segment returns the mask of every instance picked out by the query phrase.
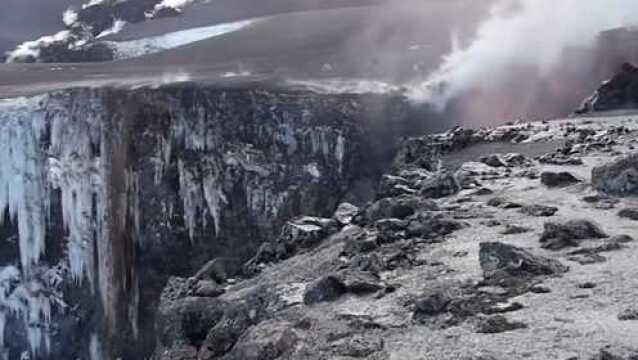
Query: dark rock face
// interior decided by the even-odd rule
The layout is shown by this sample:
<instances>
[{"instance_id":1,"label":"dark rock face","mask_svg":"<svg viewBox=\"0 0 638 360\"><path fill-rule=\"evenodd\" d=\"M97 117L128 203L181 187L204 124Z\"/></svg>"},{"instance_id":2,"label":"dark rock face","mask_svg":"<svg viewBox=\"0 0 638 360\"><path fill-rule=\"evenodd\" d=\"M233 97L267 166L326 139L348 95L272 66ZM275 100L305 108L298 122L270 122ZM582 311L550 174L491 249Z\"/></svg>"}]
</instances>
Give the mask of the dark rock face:
<instances>
[{"instance_id":1,"label":"dark rock face","mask_svg":"<svg viewBox=\"0 0 638 360\"><path fill-rule=\"evenodd\" d=\"M598 225L588 220L579 219L581 220L570 220L563 224L553 223L545 223L545 228L540 240L544 248L555 250L559 250L563 248L577 246L582 240L589 239L600 239L609 237L604 233Z\"/></svg>"},{"instance_id":2,"label":"dark rock face","mask_svg":"<svg viewBox=\"0 0 638 360\"><path fill-rule=\"evenodd\" d=\"M607 194L620 195L629 195L638 193L638 154L632 154L602 166L592 169L592 184L597 190Z\"/></svg>"},{"instance_id":3,"label":"dark rock face","mask_svg":"<svg viewBox=\"0 0 638 360\"><path fill-rule=\"evenodd\" d=\"M4 144L19 144L13 150L27 156L24 164L11 164L0 176L3 186L14 177L28 178L26 195L15 194L11 208L29 200L29 206L1 228L3 236L24 238L25 242L1 242L1 270L19 263L16 285L25 285L33 281L48 283L44 275L63 279L58 288L43 289L49 302L69 305L62 310L52 306L52 321L65 327L52 329L46 316L25 325L9 314L10 327L5 340L13 359L28 348L25 330L12 334L13 329L30 329L51 340L51 358L86 358L91 341L113 352L106 357L136 358L140 353L148 354L154 346L154 307L169 275L190 276L215 256L223 260L223 269L214 264L203 269L201 281L184 286L183 293L198 297L196 303L221 295L224 278L235 274L240 266L266 239L274 239L286 221L304 213L327 217L326 230L338 222L329 218L358 176L362 163L375 162L376 158L362 156L367 148L366 123L372 119L365 109L374 99L347 95L333 96L308 93L234 89L224 90L190 86L129 91L77 89L26 99L0 103L0 126ZM286 233L286 244L301 248L314 244L313 231L306 222ZM187 358L193 349L187 346L175 350ZM64 345L75 336L81 339L72 346ZM47 218L42 209L50 209L52 216Z\"/></svg>"},{"instance_id":4,"label":"dark rock face","mask_svg":"<svg viewBox=\"0 0 638 360\"><path fill-rule=\"evenodd\" d=\"M530 277L542 275L557 275L568 271L568 267L562 265L559 261L534 255L523 249L501 243L494 242L490 243L481 243L480 248L480 263L486 278L499 277L504 274L516 277Z\"/></svg>"},{"instance_id":5,"label":"dark rock face","mask_svg":"<svg viewBox=\"0 0 638 360\"><path fill-rule=\"evenodd\" d=\"M577 114L583 114L593 112L614 110L634 108L638 107L638 68L631 64L624 63L618 73L611 79L603 83L594 94L584 102L581 108L576 111Z\"/></svg>"}]
</instances>

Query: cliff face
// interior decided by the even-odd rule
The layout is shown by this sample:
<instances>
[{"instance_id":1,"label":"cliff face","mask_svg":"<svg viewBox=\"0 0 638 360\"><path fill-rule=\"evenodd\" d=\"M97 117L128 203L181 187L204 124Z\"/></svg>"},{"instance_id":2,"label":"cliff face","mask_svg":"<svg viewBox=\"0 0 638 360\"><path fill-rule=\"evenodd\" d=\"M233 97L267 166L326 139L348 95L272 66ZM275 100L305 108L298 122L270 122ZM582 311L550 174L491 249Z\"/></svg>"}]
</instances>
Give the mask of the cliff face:
<instances>
[{"instance_id":1,"label":"cliff face","mask_svg":"<svg viewBox=\"0 0 638 360\"><path fill-rule=\"evenodd\" d=\"M638 108L638 68L629 63L624 63L619 71L610 79L604 82L596 91L593 95L584 101L580 109L575 112L578 114L583 114L593 112L633 109Z\"/></svg>"},{"instance_id":2,"label":"cliff face","mask_svg":"<svg viewBox=\"0 0 638 360\"><path fill-rule=\"evenodd\" d=\"M394 120L406 116L405 105L400 99L342 95L336 96L297 92L234 89L222 90L190 86L129 91L109 89L75 89L34 97L0 101L0 204L4 220L0 234L0 348L5 359L17 359L25 352L41 358L137 358L152 348L154 313L159 294L169 275L188 275L212 257L222 258L230 272L254 253L259 244L274 237L285 221L301 213L330 214L358 180L368 175L360 171L378 160L372 141L371 103L389 103ZM388 114L374 112L381 118Z\"/></svg>"}]
</instances>

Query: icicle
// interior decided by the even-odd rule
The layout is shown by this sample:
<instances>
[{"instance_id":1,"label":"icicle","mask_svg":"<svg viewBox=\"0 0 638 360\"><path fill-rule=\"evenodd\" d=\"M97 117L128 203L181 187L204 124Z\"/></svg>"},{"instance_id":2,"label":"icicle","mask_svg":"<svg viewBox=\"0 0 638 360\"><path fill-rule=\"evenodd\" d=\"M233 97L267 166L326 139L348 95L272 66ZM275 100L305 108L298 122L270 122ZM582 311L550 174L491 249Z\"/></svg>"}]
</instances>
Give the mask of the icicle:
<instances>
[{"instance_id":1,"label":"icicle","mask_svg":"<svg viewBox=\"0 0 638 360\"><path fill-rule=\"evenodd\" d=\"M90 360L104 360L103 352L102 349L102 345L97 334L92 334L90 338L89 350Z\"/></svg>"},{"instance_id":2,"label":"icicle","mask_svg":"<svg viewBox=\"0 0 638 360\"><path fill-rule=\"evenodd\" d=\"M3 217L4 211L8 211L12 220L17 222L19 239L21 265L25 273L29 273L31 268L38 262L45 249L45 241L46 219L45 211L48 207L48 198L45 186L44 165L44 157L39 142L41 134L43 114L38 104L44 97L24 98L0 101L0 216Z\"/></svg>"}]
</instances>

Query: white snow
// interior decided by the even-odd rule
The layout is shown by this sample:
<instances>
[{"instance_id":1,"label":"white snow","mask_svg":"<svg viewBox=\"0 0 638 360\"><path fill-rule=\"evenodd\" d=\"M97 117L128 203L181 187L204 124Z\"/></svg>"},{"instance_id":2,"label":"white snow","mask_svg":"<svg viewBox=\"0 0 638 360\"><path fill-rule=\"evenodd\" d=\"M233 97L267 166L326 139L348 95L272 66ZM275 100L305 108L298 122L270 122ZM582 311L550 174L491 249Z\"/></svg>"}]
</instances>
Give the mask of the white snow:
<instances>
[{"instance_id":1,"label":"white snow","mask_svg":"<svg viewBox=\"0 0 638 360\"><path fill-rule=\"evenodd\" d=\"M37 59L40 54L40 49L57 42L69 40L68 39L72 36L70 31L64 30L52 35L44 36L36 40L24 42L16 47L16 49L8 53L7 62L9 63L14 62L32 57Z\"/></svg>"},{"instance_id":2,"label":"white snow","mask_svg":"<svg viewBox=\"0 0 638 360\"><path fill-rule=\"evenodd\" d=\"M126 21L120 19L116 19L114 22L112 27L103 31L94 38L98 39L103 38L107 36L119 33L125 26L126 25Z\"/></svg>"},{"instance_id":3,"label":"white snow","mask_svg":"<svg viewBox=\"0 0 638 360\"><path fill-rule=\"evenodd\" d=\"M169 8L176 9L174 10L180 11L187 6L197 1L195 0L163 0L163 1L156 5L155 4L154 10L152 16L153 16L162 9Z\"/></svg>"},{"instance_id":4,"label":"white snow","mask_svg":"<svg viewBox=\"0 0 638 360\"><path fill-rule=\"evenodd\" d=\"M72 9L70 8L66 10L65 10L63 14L63 22L67 27L71 27L74 23L75 24L78 19L78 13Z\"/></svg>"},{"instance_id":5,"label":"white snow","mask_svg":"<svg viewBox=\"0 0 638 360\"><path fill-rule=\"evenodd\" d=\"M215 25L211 26L194 28L186 30L179 31L158 36L128 41L116 42L108 42L115 50L117 59L126 59L155 53L179 47L203 40L234 32L253 24L256 20L246 20L235 22Z\"/></svg>"},{"instance_id":6,"label":"white snow","mask_svg":"<svg viewBox=\"0 0 638 360\"><path fill-rule=\"evenodd\" d=\"M107 0L91 0L87 3L82 5L82 9L85 9L92 6L101 4L105 2Z\"/></svg>"}]
</instances>

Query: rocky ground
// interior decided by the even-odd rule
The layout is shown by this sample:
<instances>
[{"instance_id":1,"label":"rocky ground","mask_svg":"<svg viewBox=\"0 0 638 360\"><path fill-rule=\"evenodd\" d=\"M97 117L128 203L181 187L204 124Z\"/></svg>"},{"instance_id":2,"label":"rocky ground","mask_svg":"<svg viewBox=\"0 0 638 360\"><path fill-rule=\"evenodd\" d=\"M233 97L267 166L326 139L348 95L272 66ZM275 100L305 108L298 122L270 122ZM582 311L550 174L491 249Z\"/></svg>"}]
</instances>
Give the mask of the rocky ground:
<instances>
[{"instance_id":1,"label":"rocky ground","mask_svg":"<svg viewBox=\"0 0 638 360\"><path fill-rule=\"evenodd\" d=\"M238 274L227 274L221 262L213 260L191 278L171 278L159 304L157 358L162 359L456 359L638 359L638 267L638 246L633 238L638 232L638 202L632 197L638 190L638 159L631 154L638 139L638 120L626 117L583 119L506 126L488 130L455 129L444 134L405 140L392 171L381 180L376 201L361 208L342 203L332 218L300 217L286 223L279 237L264 245Z\"/></svg>"}]
</instances>

